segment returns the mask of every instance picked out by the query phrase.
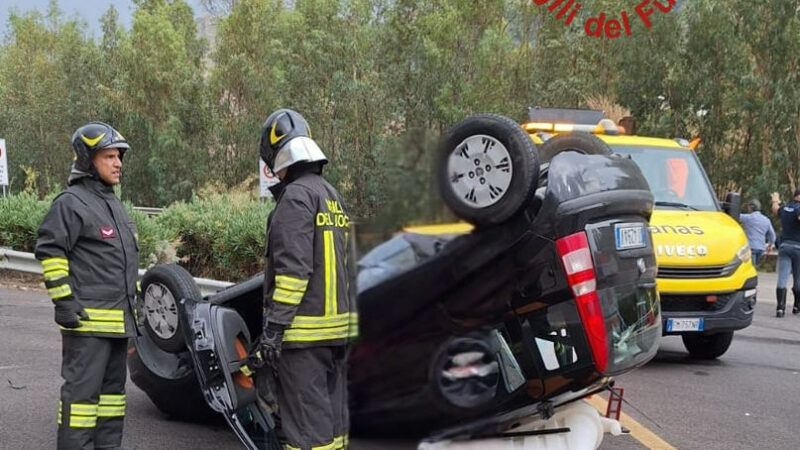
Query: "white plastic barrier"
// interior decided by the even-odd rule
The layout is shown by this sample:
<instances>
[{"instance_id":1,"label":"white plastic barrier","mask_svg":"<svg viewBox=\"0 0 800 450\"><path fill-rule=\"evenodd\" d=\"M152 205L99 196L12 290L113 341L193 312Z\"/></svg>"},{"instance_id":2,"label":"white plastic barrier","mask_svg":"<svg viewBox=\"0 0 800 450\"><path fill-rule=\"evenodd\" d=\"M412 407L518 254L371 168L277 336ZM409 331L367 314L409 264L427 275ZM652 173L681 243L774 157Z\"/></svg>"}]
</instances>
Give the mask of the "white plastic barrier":
<instances>
[{"instance_id":1,"label":"white plastic barrier","mask_svg":"<svg viewBox=\"0 0 800 450\"><path fill-rule=\"evenodd\" d=\"M615 436L622 434L621 426L618 421L600 416L596 409L584 402L577 402L556 410L551 419L532 419L506 431L512 433L546 430L560 428L570 428L569 432L520 437L498 438L464 441L443 441L431 443L424 442L419 445L418 450L595 450L600 447L605 433L609 433Z\"/></svg>"}]
</instances>

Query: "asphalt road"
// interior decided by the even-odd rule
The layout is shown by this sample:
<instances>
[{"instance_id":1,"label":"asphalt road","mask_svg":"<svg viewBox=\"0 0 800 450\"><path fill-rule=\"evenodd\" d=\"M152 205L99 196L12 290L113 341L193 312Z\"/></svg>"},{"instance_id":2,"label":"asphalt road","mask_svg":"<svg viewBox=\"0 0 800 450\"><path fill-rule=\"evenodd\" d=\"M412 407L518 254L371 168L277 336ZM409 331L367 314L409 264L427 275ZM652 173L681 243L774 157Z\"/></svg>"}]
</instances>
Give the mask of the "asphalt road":
<instances>
[{"instance_id":1,"label":"asphalt road","mask_svg":"<svg viewBox=\"0 0 800 450\"><path fill-rule=\"evenodd\" d=\"M759 301L753 326L737 333L730 350L720 360L708 362L690 360L677 337L664 337L658 356L645 367L618 378L618 386L624 388L626 403L622 409L636 425L631 435L606 438L601 449L677 448L682 449L800 449L800 439L797 432L800 427L800 316L774 317L774 274L762 274L759 289ZM0 287L0 449L46 449L55 447L55 425L58 400L60 353L60 336L52 322L52 305L44 292ZM223 425L200 425L169 420L156 409L142 391L129 382L125 443L140 449L237 449L242 448L231 432ZM352 448L356 450L379 449L403 450L416 448L413 442L379 442L354 440Z\"/></svg>"}]
</instances>

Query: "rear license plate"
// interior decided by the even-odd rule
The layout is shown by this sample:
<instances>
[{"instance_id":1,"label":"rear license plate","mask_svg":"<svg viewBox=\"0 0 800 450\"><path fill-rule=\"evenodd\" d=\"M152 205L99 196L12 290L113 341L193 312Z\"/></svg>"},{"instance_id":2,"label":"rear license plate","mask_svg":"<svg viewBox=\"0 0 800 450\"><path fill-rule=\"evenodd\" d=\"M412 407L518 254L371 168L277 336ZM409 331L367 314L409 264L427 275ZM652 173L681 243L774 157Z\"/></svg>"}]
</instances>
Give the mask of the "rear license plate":
<instances>
[{"instance_id":1,"label":"rear license plate","mask_svg":"<svg viewBox=\"0 0 800 450\"><path fill-rule=\"evenodd\" d=\"M628 223L624 224L615 224L615 230L616 250L625 250L629 249L642 248L646 246L645 235L645 227L640 223Z\"/></svg>"},{"instance_id":2,"label":"rear license plate","mask_svg":"<svg viewBox=\"0 0 800 450\"><path fill-rule=\"evenodd\" d=\"M681 319L668 319L666 326L667 332L699 331L704 331L704 318L683 318Z\"/></svg>"}]
</instances>

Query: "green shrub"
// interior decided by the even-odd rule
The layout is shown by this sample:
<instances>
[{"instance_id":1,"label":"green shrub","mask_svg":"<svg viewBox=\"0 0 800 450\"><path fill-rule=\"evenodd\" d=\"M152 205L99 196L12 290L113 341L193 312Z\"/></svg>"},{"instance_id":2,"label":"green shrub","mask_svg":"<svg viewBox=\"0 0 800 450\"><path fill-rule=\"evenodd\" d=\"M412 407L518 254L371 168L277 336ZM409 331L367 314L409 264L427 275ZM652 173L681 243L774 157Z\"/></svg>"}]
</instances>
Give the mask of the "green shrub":
<instances>
[{"instance_id":1,"label":"green shrub","mask_svg":"<svg viewBox=\"0 0 800 450\"><path fill-rule=\"evenodd\" d=\"M146 214L135 210L129 204L125 204L129 214L135 221L138 233L139 259L139 266L142 268L147 268L159 263L173 263L178 262L176 248L177 234L177 230L167 229L154 219L148 218Z\"/></svg>"},{"instance_id":2,"label":"green shrub","mask_svg":"<svg viewBox=\"0 0 800 450\"><path fill-rule=\"evenodd\" d=\"M184 266L193 276L235 281L240 280L263 270L264 243L267 217L273 206L272 202L262 203L245 194L233 193L194 196L190 202L173 204L156 217L149 217L126 204L126 209L137 224L140 267L147 268L157 263L176 262ZM34 251L38 228L50 206L52 196L46 200L38 200L33 194L21 193L0 201L0 246L10 247L16 250L30 252Z\"/></svg>"},{"instance_id":3,"label":"green shrub","mask_svg":"<svg viewBox=\"0 0 800 450\"><path fill-rule=\"evenodd\" d=\"M29 193L22 193L15 195L11 195L4 199L0 198L0 246L9 247L17 251L34 252L37 236L37 231L45 215L49 209L53 195L44 200L39 200L36 195Z\"/></svg>"},{"instance_id":4,"label":"green shrub","mask_svg":"<svg viewBox=\"0 0 800 450\"><path fill-rule=\"evenodd\" d=\"M272 208L272 202L264 204L240 194L214 194L203 197L195 196L190 202L173 204L154 219L162 230L169 230L178 241L177 256L182 264L192 275L232 281L239 280L263 270L264 243L267 217Z\"/></svg>"}]
</instances>

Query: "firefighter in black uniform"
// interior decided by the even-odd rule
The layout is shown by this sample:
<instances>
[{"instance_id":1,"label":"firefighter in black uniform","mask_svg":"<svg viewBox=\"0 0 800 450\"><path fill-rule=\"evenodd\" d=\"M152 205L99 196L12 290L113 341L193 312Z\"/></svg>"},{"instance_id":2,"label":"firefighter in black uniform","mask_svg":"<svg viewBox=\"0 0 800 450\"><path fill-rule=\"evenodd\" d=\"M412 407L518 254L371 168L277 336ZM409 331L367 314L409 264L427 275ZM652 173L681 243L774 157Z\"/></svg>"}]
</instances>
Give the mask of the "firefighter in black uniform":
<instances>
[{"instance_id":1,"label":"firefighter in black uniform","mask_svg":"<svg viewBox=\"0 0 800 450\"><path fill-rule=\"evenodd\" d=\"M357 333L357 318L351 298L347 256L349 217L339 193L320 175L327 158L312 139L306 122L302 116L293 110L281 109L270 115L261 128L260 156L280 179L283 188L268 224L266 257L264 333L260 339L259 349L271 368L276 368L278 407L287 449L316 450L346 449L349 428L346 393L346 342Z\"/></svg>"},{"instance_id":2,"label":"firefighter in black uniform","mask_svg":"<svg viewBox=\"0 0 800 450\"><path fill-rule=\"evenodd\" d=\"M138 266L137 232L134 223L113 191L113 186L119 183L123 154L130 148L123 136L109 125L101 122L92 122L77 129L72 138L75 159L68 181L69 187L55 198L39 230L35 254L42 264L46 288L55 305L55 320L62 333L62 384L58 417L58 450L120 449L125 411L126 353L128 338L134 336L135 327L132 306L136 289Z\"/></svg>"}]
</instances>

